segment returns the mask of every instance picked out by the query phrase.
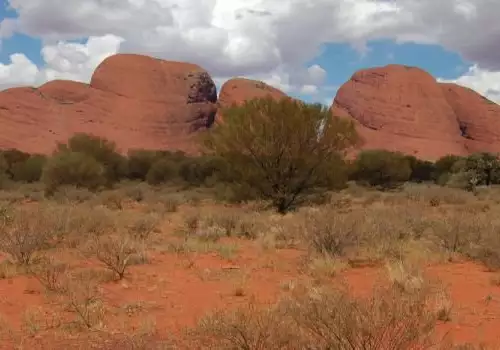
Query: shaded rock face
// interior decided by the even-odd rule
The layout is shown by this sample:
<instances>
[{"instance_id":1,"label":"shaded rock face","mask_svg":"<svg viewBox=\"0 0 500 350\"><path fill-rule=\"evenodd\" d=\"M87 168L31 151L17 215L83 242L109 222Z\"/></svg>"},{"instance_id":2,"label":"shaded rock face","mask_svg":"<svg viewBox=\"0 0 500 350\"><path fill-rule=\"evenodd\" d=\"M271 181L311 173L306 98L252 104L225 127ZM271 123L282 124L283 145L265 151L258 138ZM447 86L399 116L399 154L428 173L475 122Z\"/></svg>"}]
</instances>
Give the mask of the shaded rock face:
<instances>
[{"instance_id":1,"label":"shaded rock face","mask_svg":"<svg viewBox=\"0 0 500 350\"><path fill-rule=\"evenodd\" d=\"M500 106L484 97L472 90L455 84L440 84L441 87L448 102L454 111L458 121L461 134L463 136L466 149L470 153L485 151L495 153L500 152Z\"/></svg>"},{"instance_id":2,"label":"shaded rock face","mask_svg":"<svg viewBox=\"0 0 500 350\"><path fill-rule=\"evenodd\" d=\"M208 73L198 66L193 64L164 61L141 55L119 54L107 58L97 67L89 84L67 81L51 81L38 88L15 88L0 92L0 148L16 148L26 152L49 153L53 151L57 142L63 142L76 132L83 132L104 137L115 142L122 153L135 148L180 150L190 153L197 152L197 145L192 139L198 131L208 128L213 124L217 108L216 104L217 94L215 85Z\"/></svg>"},{"instance_id":3,"label":"shaded rock face","mask_svg":"<svg viewBox=\"0 0 500 350\"><path fill-rule=\"evenodd\" d=\"M220 110L227 108L234 104L239 105L250 99L259 98L263 98L269 96L278 99L288 96L284 92L260 81L243 78L236 78L226 81L222 86L219 95L218 103L219 111L216 117L217 122L223 120Z\"/></svg>"},{"instance_id":4,"label":"shaded rock face","mask_svg":"<svg viewBox=\"0 0 500 350\"><path fill-rule=\"evenodd\" d=\"M398 65L391 65L383 67L363 70L356 73L339 89L331 108L333 114L353 120L364 142L362 149L379 148L411 154L423 159L435 160L447 154L466 155L474 151L500 149L500 129L492 126L499 124L500 107L484 99L481 95L454 84L440 84L429 74L421 69Z\"/></svg>"}]
</instances>

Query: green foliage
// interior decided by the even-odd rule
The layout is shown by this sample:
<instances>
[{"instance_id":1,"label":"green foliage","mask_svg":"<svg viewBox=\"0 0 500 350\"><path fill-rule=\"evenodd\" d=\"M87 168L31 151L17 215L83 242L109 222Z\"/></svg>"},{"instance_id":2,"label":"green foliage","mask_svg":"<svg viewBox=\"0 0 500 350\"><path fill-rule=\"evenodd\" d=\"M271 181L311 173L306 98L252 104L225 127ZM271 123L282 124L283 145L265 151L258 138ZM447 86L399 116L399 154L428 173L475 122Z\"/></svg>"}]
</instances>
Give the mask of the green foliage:
<instances>
[{"instance_id":1,"label":"green foliage","mask_svg":"<svg viewBox=\"0 0 500 350\"><path fill-rule=\"evenodd\" d=\"M8 164L6 160L4 155L0 153L0 174L6 174L8 168Z\"/></svg>"},{"instance_id":2,"label":"green foliage","mask_svg":"<svg viewBox=\"0 0 500 350\"><path fill-rule=\"evenodd\" d=\"M47 160L47 157L40 155L32 155L23 162L18 162L12 165L11 170L12 178L14 181L18 181L30 183L36 182L40 180L43 172L43 168Z\"/></svg>"},{"instance_id":3,"label":"green foliage","mask_svg":"<svg viewBox=\"0 0 500 350\"><path fill-rule=\"evenodd\" d=\"M158 152L154 151L146 150L132 150L128 152L128 173L127 177L131 179L146 180L146 177L150 169L154 162L158 160Z\"/></svg>"},{"instance_id":4,"label":"green foliage","mask_svg":"<svg viewBox=\"0 0 500 350\"><path fill-rule=\"evenodd\" d=\"M65 151L54 155L49 159L44 168L42 176L42 180L46 186L47 193L53 193L59 187L65 185L73 185L77 187L83 187L91 190L95 190L106 183L106 176L104 166L91 156L81 152L73 152Z\"/></svg>"},{"instance_id":5,"label":"green foliage","mask_svg":"<svg viewBox=\"0 0 500 350\"><path fill-rule=\"evenodd\" d=\"M359 153L354 163L353 179L362 184L379 187L383 189L392 188L396 187L409 180L412 173L410 162L407 157L400 153L383 150L367 150Z\"/></svg>"},{"instance_id":6,"label":"green foliage","mask_svg":"<svg viewBox=\"0 0 500 350\"><path fill-rule=\"evenodd\" d=\"M146 180L149 184L154 185L162 184L175 179L178 175L178 166L172 161L166 158L160 158L150 167L148 172L146 176Z\"/></svg>"},{"instance_id":7,"label":"green foliage","mask_svg":"<svg viewBox=\"0 0 500 350\"><path fill-rule=\"evenodd\" d=\"M497 155L485 152L475 153L455 163L452 169L453 173L459 173L462 180L465 184L465 188L469 190L474 190L475 186L482 185L489 186L492 184L496 184L500 183L500 160Z\"/></svg>"},{"instance_id":8,"label":"green foliage","mask_svg":"<svg viewBox=\"0 0 500 350\"><path fill-rule=\"evenodd\" d=\"M346 120L333 117L328 109L318 104L307 104L291 99L285 98L278 101L271 98L265 98L247 101L241 106L233 106L224 111L224 122L208 131L205 144L210 154L222 159L227 166L227 174L239 187L253 190L262 198L269 201L280 213L284 213L308 199L330 189L338 188L345 184L345 164L342 158L342 153L357 142L358 138L353 124Z\"/></svg>"},{"instance_id":9,"label":"green foliage","mask_svg":"<svg viewBox=\"0 0 500 350\"><path fill-rule=\"evenodd\" d=\"M8 173L7 175L8 164L6 160L5 159L4 155L0 153L0 189L3 188L8 180Z\"/></svg>"},{"instance_id":10,"label":"green foliage","mask_svg":"<svg viewBox=\"0 0 500 350\"><path fill-rule=\"evenodd\" d=\"M16 149L8 149L0 151L0 153L4 160L4 170L8 178L13 179L13 169L16 164L23 163L30 157L30 154L20 151Z\"/></svg>"},{"instance_id":11,"label":"green foliage","mask_svg":"<svg viewBox=\"0 0 500 350\"><path fill-rule=\"evenodd\" d=\"M153 165L160 160L166 160L176 164L178 168L185 161L189 159L183 152L178 151L174 152L145 150L140 149L138 150L131 150L128 154L128 171L127 178L134 180L146 180L148 173Z\"/></svg>"},{"instance_id":12,"label":"green foliage","mask_svg":"<svg viewBox=\"0 0 500 350\"><path fill-rule=\"evenodd\" d=\"M126 158L121 155L117 152L115 143L100 137L81 133L77 133L69 139L66 144L59 144L57 153L71 152L82 153L92 157L104 167L104 175L106 179L106 183L109 185L119 180L127 174L127 163Z\"/></svg>"},{"instance_id":13,"label":"green foliage","mask_svg":"<svg viewBox=\"0 0 500 350\"><path fill-rule=\"evenodd\" d=\"M230 176L227 164L224 159L218 157L208 156L203 156L199 157L187 158L180 164L179 173L180 177L188 184L192 186L197 186L206 185L210 186L215 185L215 182L222 181L226 182L230 180Z\"/></svg>"},{"instance_id":14,"label":"green foliage","mask_svg":"<svg viewBox=\"0 0 500 350\"><path fill-rule=\"evenodd\" d=\"M433 162L422 160L410 155L411 156L405 156L410 165L411 170L411 174L409 180L413 182L422 182L431 181L435 172L435 166Z\"/></svg>"},{"instance_id":15,"label":"green foliage","mask_svg":"<svg viewBox=\"0 0 500 350\"><path fill-rule=\"evenodd\" d=\"M435 182L441 185L445 185L450 178L451 174L456 173L456 169L455 165L458 161L462 160L462 157L454 155L446 155L437 160L434 165L434 171L432 177Z\"/></svg>"}]
</instances>

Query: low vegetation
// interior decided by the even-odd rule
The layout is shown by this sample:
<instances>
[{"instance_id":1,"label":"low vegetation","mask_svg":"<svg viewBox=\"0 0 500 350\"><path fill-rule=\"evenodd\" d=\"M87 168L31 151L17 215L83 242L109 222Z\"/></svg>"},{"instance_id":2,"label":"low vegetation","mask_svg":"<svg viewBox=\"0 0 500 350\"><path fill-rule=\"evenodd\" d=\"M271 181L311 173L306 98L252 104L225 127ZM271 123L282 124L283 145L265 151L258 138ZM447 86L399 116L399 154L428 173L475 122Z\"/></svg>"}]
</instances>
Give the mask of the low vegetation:
<instances>
[{"instance_id":1,"label":"low vegetation","mask_svg":"<svg viewBox=\"0 0 500 350\"><path fill-rule=\"evenodd\" d=\"M179 152L132 150L126 155L120 154L112 142L91 135L77 134L48 157L11 150L0 151L0 280L21 277L37 283L44 293L45 310L28 312L21 329L8 334L17 345L55 333L55 338L97 337L95 348L109 348L138 349L175 348L162 342L169 336L152 322L141 324L116 319L123 308L141 318L154 312L140 314L146 302L142 300L122 306L119 301L122 293L128 297L140 294L167 301L159 311L162 318L185 306L172 303L167 286L177 283L187 286L192 282L231 279L231 296L242 301L207 315L172 341L180 349L420 349L441 345L436 326L455 321L455 309L445 287L428 279L423 268L432 263L444 264L471 259L494 271L500 270L500 220L497 214L500 204L500 164L497 156L483 152L466 157L448 156L432 162L385 150L368 150L347 161L344 154L359 141L351 124L331 116L324 107L285 100L261 99L227 110L224 122L201 138L207 153L192 157ZM282 251L295 252L302 280L297 282L274 281L283 288L278 298L266 306L252 298L246 282L259 267L253 263L262 255ZM338 285L336 278L353 268L368 268L383 272L386 278L363 298ZM288 278L292 273L287 261L266 262L265 271L278 271L284 263ZM223 267L216 271L196 265L215 256ZM236 264L240 251L250 246L260 253L245 256ZM174 264L177 268L160 287L162 269L172 270ZM145 269L159 262L158 272ZM137 291L132 286L142 283Z\"/></svg>"}]
</instances>

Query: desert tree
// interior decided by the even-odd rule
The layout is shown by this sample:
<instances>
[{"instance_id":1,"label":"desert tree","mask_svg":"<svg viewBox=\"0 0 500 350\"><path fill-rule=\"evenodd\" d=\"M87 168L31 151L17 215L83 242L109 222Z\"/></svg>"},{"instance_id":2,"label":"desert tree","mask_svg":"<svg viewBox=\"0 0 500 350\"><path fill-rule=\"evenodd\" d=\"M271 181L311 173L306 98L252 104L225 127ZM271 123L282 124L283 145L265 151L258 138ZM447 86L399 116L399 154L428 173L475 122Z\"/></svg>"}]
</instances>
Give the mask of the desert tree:
<instances>
[{"instance_id":1,"label":"desert tree","mask_svg":"<svg viewBox=\"0 0 500 350\"><path fill-rule=\"evenodd\" d=\"M343 158L345 151L356 144L358 139L353 123L345 119L334 117L328 109L319 104L310 104L288 98L277 100L268 97L247 101L239 106L234 105L222 111L224 121L207 132L204 139L207 152L226 161L227 169L234 184L251 188L259 198L269 201L278 212L283 214L312 197L321 195L326 191L343 186L347 178Z\"/></svg>"}]
</instances>

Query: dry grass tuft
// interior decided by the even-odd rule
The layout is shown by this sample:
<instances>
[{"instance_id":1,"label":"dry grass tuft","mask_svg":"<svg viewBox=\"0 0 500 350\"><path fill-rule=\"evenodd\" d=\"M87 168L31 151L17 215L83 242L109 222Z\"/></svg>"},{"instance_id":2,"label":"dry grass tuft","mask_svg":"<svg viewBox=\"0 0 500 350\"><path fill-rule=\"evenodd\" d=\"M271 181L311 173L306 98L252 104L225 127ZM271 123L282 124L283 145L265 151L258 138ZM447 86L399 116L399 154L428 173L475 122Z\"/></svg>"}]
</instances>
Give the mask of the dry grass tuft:
<instances>
[{"instance_id":1,"label":"dry grass tuft","mask_svg":"<svg viewBox=\"0 0 500 350\"><path fill-rule=\"evenodd\" d=\"M354 349L392 350L421 348L431 345L431 337L436 321L436 315L427 306L430 295L423 291L408 293L396 288L377 289L372 296L366 299L353 299L345 290L332 290L308 288L294 288L292 296L271 307L258 306L254 303L234 311L219 311L204 318L191 334L195 340L196 345L204 344L205 348L218 349Z\"/></svg>"}]
</instances>

